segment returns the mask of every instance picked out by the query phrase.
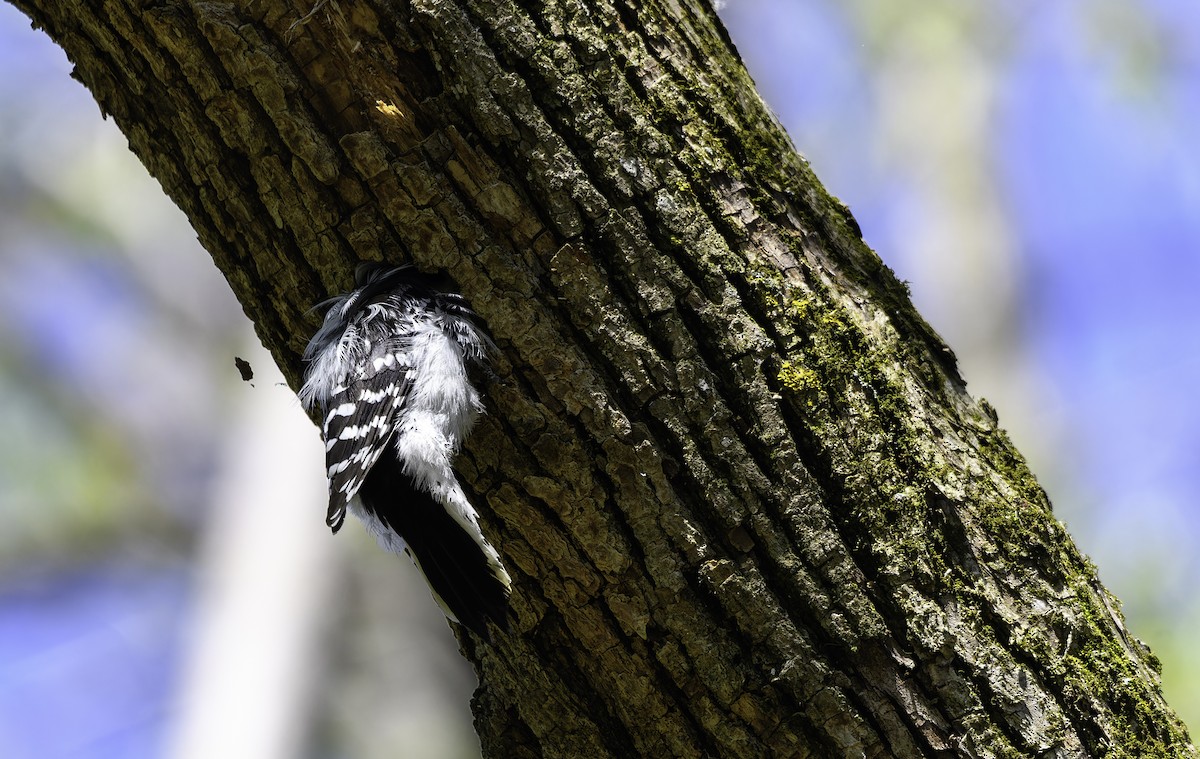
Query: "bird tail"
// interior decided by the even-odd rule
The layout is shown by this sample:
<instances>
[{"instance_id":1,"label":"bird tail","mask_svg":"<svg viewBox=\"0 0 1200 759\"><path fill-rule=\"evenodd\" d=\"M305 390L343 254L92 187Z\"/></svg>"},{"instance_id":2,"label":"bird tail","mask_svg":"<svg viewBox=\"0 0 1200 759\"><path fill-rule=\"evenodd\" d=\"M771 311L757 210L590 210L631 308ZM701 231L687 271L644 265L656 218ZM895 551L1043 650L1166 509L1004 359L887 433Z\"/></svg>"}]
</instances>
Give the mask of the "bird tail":
<instances>
[{"instance_id":1,"label":"bird tail","mask_svg":"<svg viewBox=\"0 0 1200 759\"><path fill-rule=\"evenodd\" d=\"M380 460L370 472L358 494L363 508L379 521L378 528L388 530L401 537L405 549L426 578L435 598L449 616L486 640L491 640L486 623L490 621L502 630L508 630L507 615L511 581L495 550L477 529L472 530L455 519L447 509L455 506L440 503L428 493L418 489L397 463ZM400 544L380 533L380 543L394 550Z\"/></svg>"}]
</instances>

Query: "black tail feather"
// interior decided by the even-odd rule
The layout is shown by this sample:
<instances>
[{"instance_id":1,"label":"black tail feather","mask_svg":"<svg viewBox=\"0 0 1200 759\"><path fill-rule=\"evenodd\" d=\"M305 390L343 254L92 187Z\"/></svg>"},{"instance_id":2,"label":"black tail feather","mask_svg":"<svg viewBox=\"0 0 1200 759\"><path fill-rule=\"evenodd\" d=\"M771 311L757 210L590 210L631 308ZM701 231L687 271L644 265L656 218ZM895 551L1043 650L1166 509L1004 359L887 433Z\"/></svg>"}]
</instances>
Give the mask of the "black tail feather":
<instances>
[{"instance_id":1,"label":"black tail feather","mask_svg":"<svg viewBox=\"0 0 1200 759\"><path fill-rule=\"evenodd\" d=\"M490 620L502 630L508 630L508 589L491 571L486 556L468 533L430 495L415 488L410 478L404 475L398 464L380 459L368 475L358 494L364 506L373 512L383 524L400 535L420 568L432 590L458 621L480 637L491 641L486 622Z\"/></svg>"}]
</instances>

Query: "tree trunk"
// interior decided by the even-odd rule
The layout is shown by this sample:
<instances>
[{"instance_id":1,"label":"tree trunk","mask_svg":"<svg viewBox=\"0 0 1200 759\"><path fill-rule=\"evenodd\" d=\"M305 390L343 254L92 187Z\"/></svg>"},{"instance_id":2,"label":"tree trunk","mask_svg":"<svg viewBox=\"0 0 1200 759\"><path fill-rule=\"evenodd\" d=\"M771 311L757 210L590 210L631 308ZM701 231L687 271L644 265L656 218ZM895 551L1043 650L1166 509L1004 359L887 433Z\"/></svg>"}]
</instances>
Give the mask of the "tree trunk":
<instances>
[{"instance_id":1,"label":"tree trunk","mask_svg":"<svg viewBox=\"0 0 1200 759\"><path fill-rule=\"evenodd\" d=\"M128 136L133 150L187 215L294 387L301 369L300 350L316 325L309 306L349 284L355 260L380 258L445 272L485 320L502 351L484 419L459 464L515 580L513 629L489 645L461 634L481 681L473 709L488 757L1196 756L1183 726L1160 696L1157 660L1124 629L1118 606L1072 543L988 405L967 395L951 353L912 308L905 288L861 240L849 211L824 191L763 104L707 1L328 0L314 8L278 0L238 2L13 0L75 61L75 75Z\"/></svg>"}]
</instances>

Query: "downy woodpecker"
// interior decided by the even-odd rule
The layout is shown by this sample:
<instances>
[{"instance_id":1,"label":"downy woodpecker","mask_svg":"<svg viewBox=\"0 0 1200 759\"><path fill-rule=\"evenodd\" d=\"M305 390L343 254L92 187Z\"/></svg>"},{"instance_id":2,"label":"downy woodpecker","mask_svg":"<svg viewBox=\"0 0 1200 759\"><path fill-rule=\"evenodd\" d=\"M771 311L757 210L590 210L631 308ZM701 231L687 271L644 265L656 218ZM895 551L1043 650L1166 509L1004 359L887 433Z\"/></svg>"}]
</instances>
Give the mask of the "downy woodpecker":
<instances>
[{"instance_id":1,"label":"downy woodpecker","mask_svg":"<svg viewBox=\"0 0 1200 759\"><path fill-rule=\"evenodd\" d=\"M305 381L299 395L304 406L321 412L330 497L326 522L337 533L348 510L358 517L386 550L407 553L418 566L447 615L488 640L487 620L506 630L507 604L512 582L497 553L480 530L477 517L450 464L483 407L479 393L469 379L469 369L482 370L493 344L475 323L475 315L460 295L437 291L412 268L365 262L357 268L355 289L319 304L327 309L323 324L307 345Z\"/></svg>"}]
</instances>

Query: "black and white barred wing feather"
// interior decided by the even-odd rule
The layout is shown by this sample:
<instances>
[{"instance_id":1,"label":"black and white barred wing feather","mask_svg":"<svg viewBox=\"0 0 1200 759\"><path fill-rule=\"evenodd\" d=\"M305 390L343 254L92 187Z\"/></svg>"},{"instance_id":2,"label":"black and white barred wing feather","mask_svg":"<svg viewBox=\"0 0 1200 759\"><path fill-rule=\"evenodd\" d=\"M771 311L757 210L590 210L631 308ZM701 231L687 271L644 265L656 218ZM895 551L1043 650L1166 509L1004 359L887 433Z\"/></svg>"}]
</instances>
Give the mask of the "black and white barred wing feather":
<instances>
[{"instance_id":1,"label":"black and white barred wing feather","mask_svg":"<svg viewBox=\"0 0 1200 759\"><path fill-rule=\"evenodd\" d=\"M323 424L330 498L326 521L336 534L343 523L349 502L357 495L365 480L390 441L411 382L405 364L408 357L402 345L391 346L377 343L351 372L354 379L332 389Z\"/></svg>"},{"instance_id":2,"label":"black and white barred wing feather","mask_svg":"<svg viewBox=\"0 0 1200 759\"><path fill-rule=\"evenodd\" d=\"M482 365L490 343L472 320L472 314L460 296L432 291L408 270L367 264L357 272L356 290L327 302L326 320L305 351L308 369L300 397L307 406L321 408L330 488L328 523L337 532L348 510L358 516L386 549L407 552L419 566L447 614L485 638L487 620L505 628L510 579L497 553L480 530L477 517L450 464L483 405L468 377L468 365Z\"/></svg>"}]
</instances>

